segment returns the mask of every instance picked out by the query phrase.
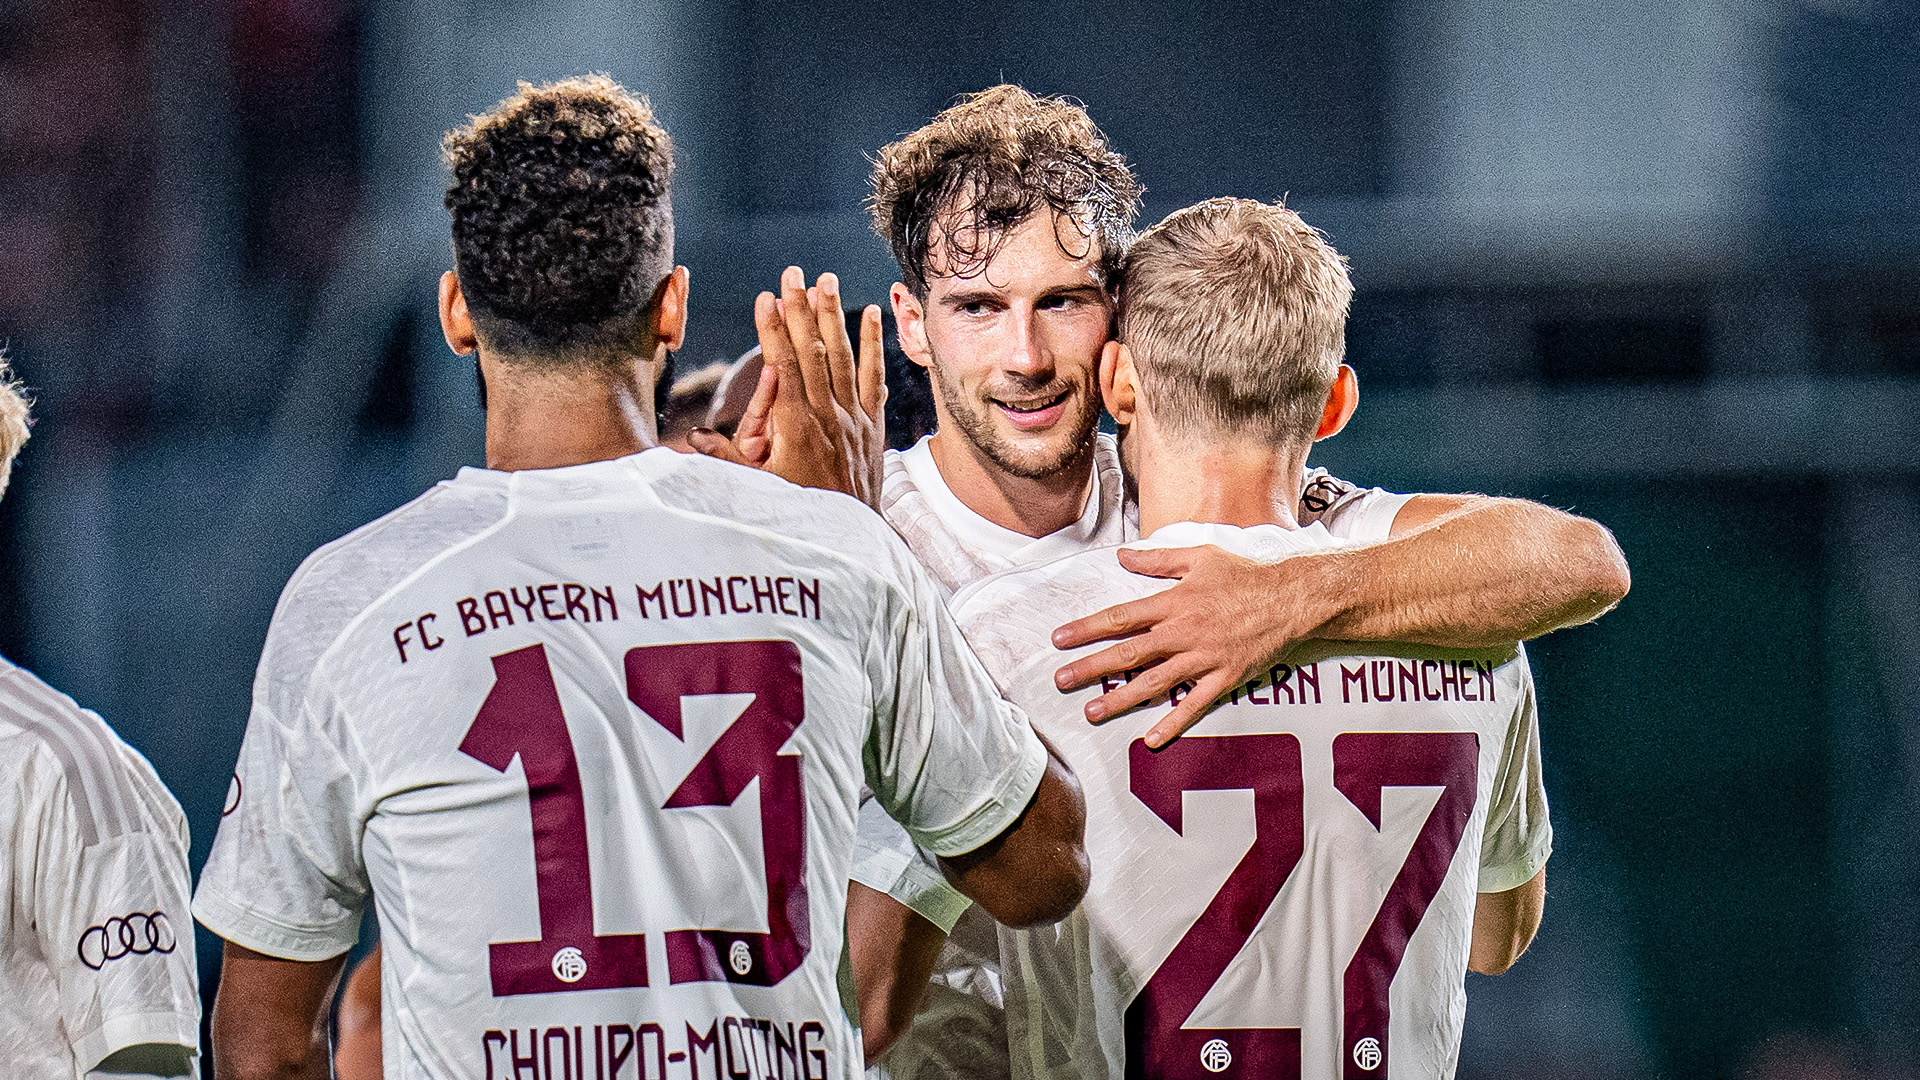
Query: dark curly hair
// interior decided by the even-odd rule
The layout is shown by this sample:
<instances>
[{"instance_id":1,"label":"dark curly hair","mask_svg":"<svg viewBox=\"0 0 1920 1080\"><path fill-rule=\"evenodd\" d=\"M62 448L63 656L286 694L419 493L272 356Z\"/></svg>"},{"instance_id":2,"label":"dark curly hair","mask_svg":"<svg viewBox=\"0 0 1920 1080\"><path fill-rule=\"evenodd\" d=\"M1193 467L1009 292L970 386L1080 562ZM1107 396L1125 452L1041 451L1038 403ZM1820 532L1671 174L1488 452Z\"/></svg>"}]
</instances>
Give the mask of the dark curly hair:
<instances>
[{"instance_id":1,"label":"dark curly hair","mask_svg":"<svg viewBox=\"0 0 1920 1080\"><path fill-rule=\"evenodd\" d=\"M924 127L881 149L874 164L869 202L874 230L889 242L907 285L919 296L927 294L929 250L941 248L941 275L971 276L992 259L1011 230L1045 206L1076 221L1098 244L1103 278L1111 288L1144 190L1121 154L1112 149L1080 103L1067 98L1039 97L1016 85L1001 85L961 98Z\"/></svg>"},{"instance_id":2,"label":"dark curly hair","mask_svg":"<svg viewBox=\"0 0 1920 1080\"><path fill-rule=\"evenodd\" d=\"M454 265L477 330L491 348L516 358L599 357L637 347L643 337L655 287L672 268L673 224L670 195L674 151L668 133L656 123L649 103L604 75L588 75L536 87L521 81L515 94L444 137L443 154L452 176L444 201L451 213Z\"/></svg>"}]
</instances>

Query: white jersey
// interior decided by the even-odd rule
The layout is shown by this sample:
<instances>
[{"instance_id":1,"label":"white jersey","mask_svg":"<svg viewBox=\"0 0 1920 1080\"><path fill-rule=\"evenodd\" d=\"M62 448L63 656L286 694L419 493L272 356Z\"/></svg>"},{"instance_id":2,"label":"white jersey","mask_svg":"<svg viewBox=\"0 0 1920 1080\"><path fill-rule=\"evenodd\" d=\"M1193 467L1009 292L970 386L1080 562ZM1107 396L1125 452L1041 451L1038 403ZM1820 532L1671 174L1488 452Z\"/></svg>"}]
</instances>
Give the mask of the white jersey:
<instances>
[{"instance_id":1,"label":"white jersey","mask_svg":"<svg viewBox=\"0 0 1920 1080\"><path fill-rule=\"evenodd\" d=\"M1551 849L1531 682L1523 652L1465 653L1386 646L1378 656L1307 653L1240 687L1196 728L1160 752L1149 751L1142 738L1171 701L1089 726L1081 709L1101 688L1061 695L1051 677L1063 659L1047 643L1057 623L1168 588L1171 583L1127 573L1109 548L995 576L955 596L955 614L989 670L1075 769L1085 790L1092 882L1081 907L1056 927L999 933L1013 1076L1049 1080L1234 1080L1430 1080L1452 1076L1457 1062L1476 894L1517 888L1543 868ZM1333 544L1319 525L1296 531L1179 523L1160 530L1143 546L1174 547L1211 543L1262 562Z\"/></svg>"},{"instance_id":2,"label":"white jersey","mask_svg":"<svg viewBox=\"0 0 1920 1080\"><path fill-rule=\"evenodd\" d=\"M617 460L515 474L472 469L310 557L287 586L268 633L238 772L238 805L221 824L193 909L221 937L278 957L315 961L349 949L370 894L381 922L384 1061L388 1078L857 1077L862 1055L840 979L845 897L861 783L932 852L963 853L1003 832L1025 808L1045 771L1045 753L1025 719L1004 702L956 632L936 587L883 522L853 500L719 461L657 449Z\"/></svg>"},{"instance_id":3,"label":"white jersey","mask_svg":"<svg viewBox=\"0 0 1920 1080\"><path fill-rule=\"evenodd\" d=\"M188 901L188 828L183 812L147 761L100 718L11 662L0 659L0 835L6 843L0 862L0 1072L10 1080L77 1080L120 1051L141 1045L144 1066L197 1073L200 1009ZM116 1077L138 1070L115 1059Z\"/></svg>"},{"instance_id":4,"label":"white jersey","mask_svg":"<svg viewBox=\"0 0 1920 1080\"><path fill-rule=\"evenodd\" d=\"M1008 1076L994 922L948 884L932 860L914 848L905 832L883 814L868 810L862 816L854 879L888 894L952 935L914 1024L889 1053L884 1065L892 1080L964 1077L995 1080ZM1095 436L1093 479L1085 508L1074 524L1037 539L997 525L966 506L948 487L933 458L928 435L906 451L887 452L881 511L920 561L950 593L992 574L1138 538L1137 513L1128 496L1115 438L1102 432ZM1319 523L1341 540L1365 544L1387 540L1396 513L1412 496L1353 486L1317 468L1306 472L1297 518L1304 524Z\"/></svg>"}]
</instances>

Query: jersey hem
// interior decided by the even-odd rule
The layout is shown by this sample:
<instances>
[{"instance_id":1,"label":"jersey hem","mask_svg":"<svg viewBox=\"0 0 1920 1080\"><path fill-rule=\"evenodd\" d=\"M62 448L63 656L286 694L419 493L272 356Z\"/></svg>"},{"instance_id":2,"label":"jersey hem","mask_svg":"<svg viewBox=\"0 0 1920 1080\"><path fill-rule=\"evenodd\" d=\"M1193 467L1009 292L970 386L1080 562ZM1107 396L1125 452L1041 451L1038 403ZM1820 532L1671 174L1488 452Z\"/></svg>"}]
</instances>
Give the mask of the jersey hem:
<instances>
[{"instance_id":1,"label":"jersey hem","mask_svg":"<svg viewBox=\"0 0 1920 1080\"><path fill-rule=\"evenodd\" d=\"M870 846L863 843L858 845L850 879L885 894L935 925L944 933L950 933L954 925L972 902L937 873L920 861L898 851Z\"/></svg>"},{"instance_id":2,"label":"jersey hem","mask_svg":"<svg viewBox=\"0 0 1920 1080\"><path fill-rule=\"evenodd\" d=\"M110 1017L87 1034L73 1041L73 1051L79 1075L84 1076L113 1054L132 1046L154 1044L186 1047L196 1059L200 1054L198 1016L191 1018L171 1011L125 1014Z\"/></svg>"},{"instance_id":3,"label":"jersey hem","mask_svg":"<svg viewBox=\"0 0 1920 1080\"><path fill-rule=\"evenodd\" d=\"M1483 867L1479 874L1477 891L1482 894L1505 892L1521 886L1532 880L1545 866L1549 860L1552 848L1550 833L1545 841L1534 851L1521 861L1497 867Z\"/></svg>"},{"instance_id":4,"label":"jersey hem","mask_svg":"<svg viewBox=\"0 0 1920 1080\"><path fill-rule=\"evenodd\" d=\"M346 952L358 941L359 917L355 916L331 928L315 929L290 927L246 909L225 897L209 891L204 884L191 903L192 914L199 923L223 939L264 954L281 959L300 961L327 960Z\"/></svg>"},{"instance_id":5,"label":"jersey hem","mask_svg":"<svg viewBox=\"0 0 1920 1080\"><path fill-rule=\"evenodd\" d=\"M931 831L908 829L918 844L937 855L950 856L972 851L1003 833L1024 811L1036 792L1046 769L1047 751L1029 725L1027 729L1028 751L1020 765L1007 773L981 806L952 827Z\"/></svg>"}]
</instances>

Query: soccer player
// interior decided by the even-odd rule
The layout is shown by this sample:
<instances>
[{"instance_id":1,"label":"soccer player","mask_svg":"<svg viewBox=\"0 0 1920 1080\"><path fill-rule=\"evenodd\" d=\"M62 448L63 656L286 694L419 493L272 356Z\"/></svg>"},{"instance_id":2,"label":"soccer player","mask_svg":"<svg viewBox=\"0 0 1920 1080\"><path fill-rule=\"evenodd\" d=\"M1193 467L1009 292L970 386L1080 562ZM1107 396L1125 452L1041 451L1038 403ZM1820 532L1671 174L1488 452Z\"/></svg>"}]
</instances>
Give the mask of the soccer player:
<instances>
[{"instance_id":1,"label":"soccer player","mask_svg":"<svg viewBox=\"0 0 1920 1080\"><path fill-rule=\"evenodd\" d=\"M0 870L0 1072L11 1080L70 1080L105 1077L196 1077L200 1019L195 952L188 912L188 824L178 804L147 761L96 715L18 666L0 657L0 836L5 840ZM28 436L28 402L0 356L0 495L7 487L13 461Z\"/></svg>"},{"instance_id":2,"label":"soccer player","mask_svg":"<svg viewBox=\"0 0 1920 1080\"><path fill-rule=\"evenodd\" d=\"M1121 566L1117 547L1105 547L994 575L955 596L954 614L997 680L1078 770L1086 789L1093 882L1081 907L1059 927L1000 933L1015 1078L1447 1078L1456 1067L1467 969L1499 974L1528 946L1540 919L1550 838L1530 675L1518 646L1470 652L1395 646L1324 645L1301 651L1232 691L1193 731L1158 748L1150 735L1169 707L1164 701L1089 726L1081 710L1092 691L1060 695L1049 650L1056 622L1167 587ZM1293 512L1310 444L1337 432L1354 410L1352 371L1341 363L1351 290L1344 259L1290 209L1246 200L1215 199L1176 212L1133 244L1123 263L1120 342L1103 348L1099 391L1120 428L1119 453L1138 492L1142 548L1162 549L1206 543L1264 563L1335 545L1321 523L1301 528Z\"/></svg>"},{"instance_id":3,"label":"soccer player","mask_svg":"<svg viewBox=\"0 0 1920 1080\"><path fill-rule=\"evenodd\" d=\"M314 1033L370 898L381 922L384 1069L389 1077L855 1077L862 1059L837 973L857 802L863 782L978 904L1011 925L1061 918L1085 889L1078 789L963 646L934 584L880 519L845 495L801 489L772 475L654 446L653 386L684 326L688 275L672 263L671 145L647 105L602 76L521 90L447 138L455 268L440 283L441 324L456 353L476 352L487 389L486 469L471 469L309 557L287 586L268 632L238 772L242 786L201 879L194 914L228 942L212 1032L221 1080L326 1074ZM869 426L879 409L877 372L855 369L833 282L755 305L763 333L776 324L820 347L773 354L782 400L847 391L850 410ZM772 457L829 473L846 459L788 424Z\"/></svg>"},{"instance_id":4,"label":"soccer player","mask_svg":"<svg viewBox=\"0 0 1920 1080\"><path fill-rule=\"evenodd\" d=\"M990 573L1137 536L1114 442L1097 432L1097 361L1113 327L1118 269L1141 193L1129 166L1078 104L1002 85L964 99L877 155L872 206L875 229L888 240L903 275L890 296L903 350L931 374L938 417L936 434L886 461L881 510L943 587L955 590ZM1175 588L1064 625L1054 643L1070 648L1113 636L1127 640L1061 668L1063 689L1100 683L1106 692L1087 703L1089 718L1108 716L1195 683L1151 734L1157 746L1197 719L1205 706L1272 664L1303 639L1402 640L1462 648L1508 643L1595 618L1625 595L1628 571L1609 533L1596 523L1522 500L1453 495L1401 495L1353 486L1314 468L1298 478L1296 518L1365 548L1314 553L1266 566L1214 546L1123 552L1129 570L1184 578ZM866 815L849 917L868 1045L877 1050L906 1035L884 1063L895 1077L1006 1076L994 931L881 814ZM906 1032L930 972L938 969L918 1018ZM695 445L722 453L735 449L695 434Z\"/></svg>"}]
</instances>

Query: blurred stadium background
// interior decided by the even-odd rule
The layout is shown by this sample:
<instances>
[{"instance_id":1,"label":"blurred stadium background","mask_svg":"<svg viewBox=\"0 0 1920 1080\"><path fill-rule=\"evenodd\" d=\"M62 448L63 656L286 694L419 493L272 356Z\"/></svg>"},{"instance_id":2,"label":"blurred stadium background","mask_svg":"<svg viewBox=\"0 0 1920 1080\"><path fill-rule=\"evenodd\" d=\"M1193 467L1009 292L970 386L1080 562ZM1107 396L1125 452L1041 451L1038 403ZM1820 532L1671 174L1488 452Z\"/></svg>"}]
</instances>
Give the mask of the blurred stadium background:
<instances>
[{"instance_id":1,"label":"blurred stadium background","mask_svg":"<svg viewBox=\"0 0 1920 1080\"><path fill-rule=\"evenodd\" d=\"M0 0L0 336L39 397L40 424L0 513L0 648L101 712L153 760L192 818L196 867L213 835L246 714L251 670L279 586L304 554L478 457L480 422L470 369L440 344L432 289L447 258L437 136L527 79L602 70L649 94L680 146L679 258L693 269L695 322L682 371L751 345L750 298L789 262L842 273L851 300L881 300L893 270L859 210L870 152L962 93L1003 79L1082 98L1149 185L1147 222L1202 196L1284 196L1351 256L1359 289L1349 347L1367 395L1354 426L1318 455L1341 476L1401 489L1478 490L1546 499L1614 527L1635 568L1634 595L1600 625L1543 639L1534 649L1558 839L1547 919L1531 955L1503 979L1471 978L1463 1078L1836 1078L1920 1076L1920 146L1920 12L1901 0L1645 0L1552 4L1489 0L1321 4L821 3L435 0Z\"/></svg>"}]
</instances>

